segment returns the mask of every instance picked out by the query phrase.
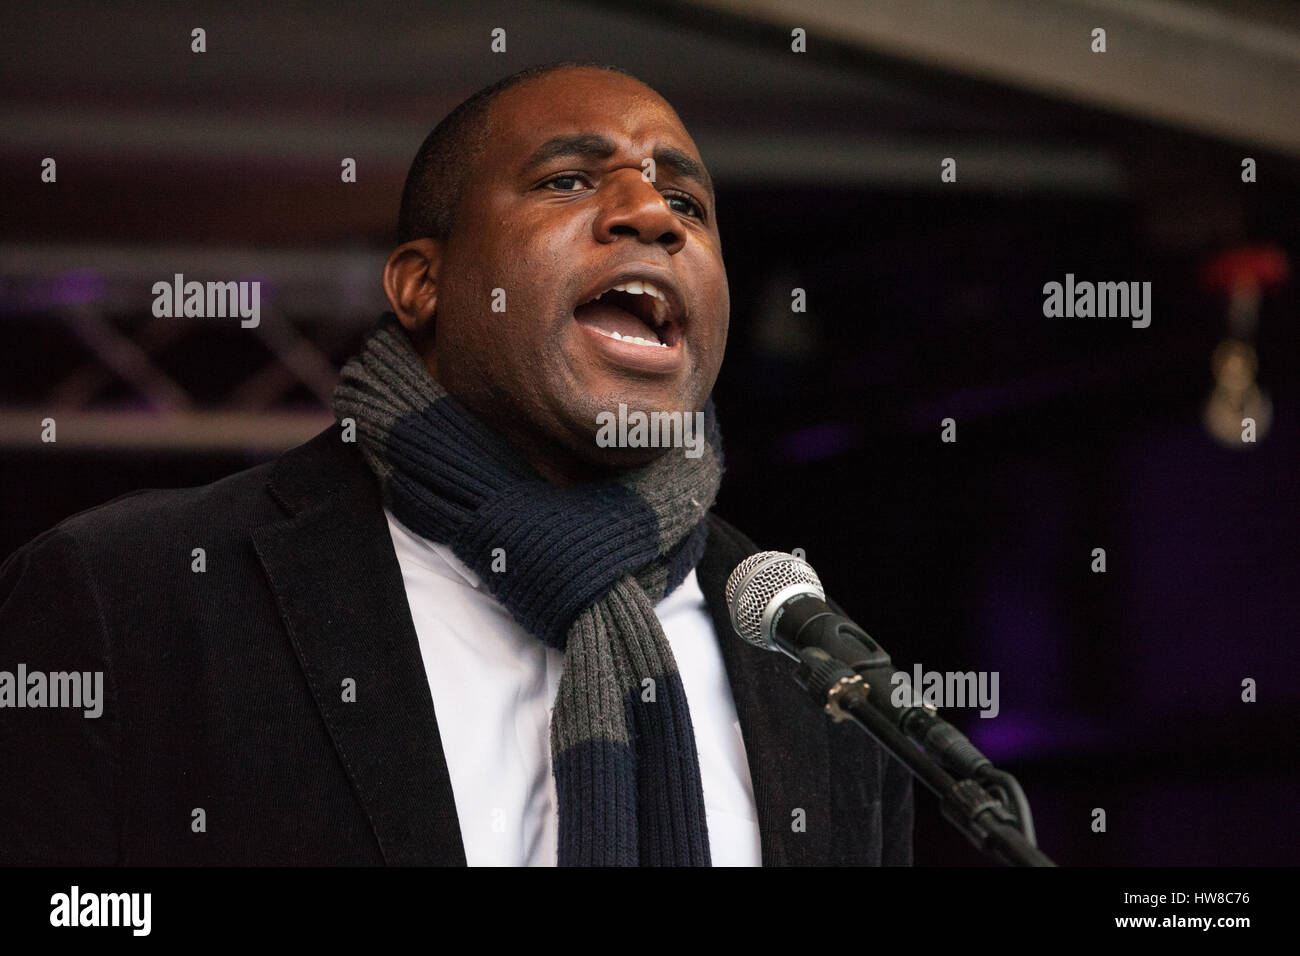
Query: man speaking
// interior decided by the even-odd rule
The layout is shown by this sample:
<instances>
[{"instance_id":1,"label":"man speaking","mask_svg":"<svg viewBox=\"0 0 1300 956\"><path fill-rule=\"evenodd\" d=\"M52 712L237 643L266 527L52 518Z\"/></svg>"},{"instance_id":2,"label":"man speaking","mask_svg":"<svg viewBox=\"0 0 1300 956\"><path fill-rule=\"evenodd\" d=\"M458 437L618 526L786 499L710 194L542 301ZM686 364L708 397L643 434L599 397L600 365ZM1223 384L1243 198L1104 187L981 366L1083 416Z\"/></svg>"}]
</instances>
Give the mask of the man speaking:
<instances>
[{"instance_id":1,"label":"man speaking","mask_svg":"<svg viewBox=\"0 0 1300 956\"><path fill-rule=\"evenodd\" d=\"M610 67L567 63L524 70L471 96L436 127L416 155L403 192L397 245L382 278L391 307L343 370L335 396L336 425L276 460L200 488L135 493L68 519L15 552L0 570L0 672L103 674L102 713L43 705L12 681L0 729L0 861L13 864L879 865L911 863L912 793L907 771L852 728L833 725L791 680L788 663L733 636L722 590L729 572L757 547L711 512L723 470L720 431L709 397L723 358L730 307L712 180L673 108L640 81Z\"/></svg>"}]
</instances>

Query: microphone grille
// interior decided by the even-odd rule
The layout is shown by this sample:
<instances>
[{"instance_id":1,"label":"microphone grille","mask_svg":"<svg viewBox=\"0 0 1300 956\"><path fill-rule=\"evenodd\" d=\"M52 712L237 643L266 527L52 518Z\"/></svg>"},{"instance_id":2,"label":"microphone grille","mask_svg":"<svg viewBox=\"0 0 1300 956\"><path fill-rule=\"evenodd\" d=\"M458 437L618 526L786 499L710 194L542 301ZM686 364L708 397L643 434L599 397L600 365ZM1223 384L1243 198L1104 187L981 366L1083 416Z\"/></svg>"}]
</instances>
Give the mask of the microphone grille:
<instances>
[{"instance_id":1,"label":"microphone grille","mask_svg":"<svg viewBox=\"0 0 1300 956\"><path fill-rule=\"evenodd\" d=\"M754 554L742 561L731 574L726 584L725 595L732 622L738 634L747 641L761 647L773 649L762 629L763 617L774 597L780 592L794 585L804 585L824 600L825 594L817 574L807 562L790 554L777 551L767 551Z\"/></svg>"}]
</instances>

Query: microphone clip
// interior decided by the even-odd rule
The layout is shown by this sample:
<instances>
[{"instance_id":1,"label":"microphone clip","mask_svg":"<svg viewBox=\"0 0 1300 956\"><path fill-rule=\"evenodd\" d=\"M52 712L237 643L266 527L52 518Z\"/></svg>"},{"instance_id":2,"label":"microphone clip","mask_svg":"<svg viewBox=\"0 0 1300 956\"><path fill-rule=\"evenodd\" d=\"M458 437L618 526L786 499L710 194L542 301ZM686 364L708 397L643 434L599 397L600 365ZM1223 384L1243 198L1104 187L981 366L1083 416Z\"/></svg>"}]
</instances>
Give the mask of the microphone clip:
<instances>
[{"instance_id":1,"label":"microphone clip","mask_svg":"<svg viewBox=\"0 0 1300 956\"><path fill-rule=\"evenodd\" d=\"M839 723L851 718L853 707L865 703L871 689L863 677L852 669L817 647L803 648L799 655L800 663L796 673L796 681L814 700L825 701L824 708L834 722Z\"/></svg>"}]
</instances>

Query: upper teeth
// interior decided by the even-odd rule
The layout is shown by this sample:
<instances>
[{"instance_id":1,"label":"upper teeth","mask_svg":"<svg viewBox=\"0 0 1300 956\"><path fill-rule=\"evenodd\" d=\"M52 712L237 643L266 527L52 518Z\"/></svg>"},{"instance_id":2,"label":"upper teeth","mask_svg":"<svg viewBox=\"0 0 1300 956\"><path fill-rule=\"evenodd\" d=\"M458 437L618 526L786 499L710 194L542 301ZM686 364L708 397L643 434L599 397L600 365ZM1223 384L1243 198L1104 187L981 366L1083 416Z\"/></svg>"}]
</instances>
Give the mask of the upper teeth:
<instances>
[{"instance_id":1,"label":"upper teeth","mask_svg":"<svg viewBox=\"0 0 1300 956\"><path fill-rule=\"evenodd\" d=\"M660 290L648 281L642 280L633 280L625 284L620 284L614 285L610 291L616 290L629 292L635 294L648 294L662 300L666 301L666 295Z\"/></svg>"},{"instance_id":2,"label":"upper teeth","mask_svg":"<svg viewBox=\"0 0 1300 956\"><path fill-rule=\"evenodd\" d=\"M653 321L656 326L663 326L667 320L668 302L666 294L647 280L632 280L626 283L617 284L599 294L597 298L609 291L621 291L633 294L648 294L657 300L653 310Z\"/></svg>"}]
</instances>

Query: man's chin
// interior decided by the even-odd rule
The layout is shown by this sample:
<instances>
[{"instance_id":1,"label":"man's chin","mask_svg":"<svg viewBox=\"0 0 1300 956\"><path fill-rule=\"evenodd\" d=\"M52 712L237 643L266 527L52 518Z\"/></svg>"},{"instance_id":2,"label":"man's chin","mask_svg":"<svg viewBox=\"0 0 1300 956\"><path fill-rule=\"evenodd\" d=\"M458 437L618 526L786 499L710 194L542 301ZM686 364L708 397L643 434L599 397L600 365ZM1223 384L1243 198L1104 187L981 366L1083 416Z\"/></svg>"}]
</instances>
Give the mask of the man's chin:
<instances>
[{"instance_id":1,"label":"man's chin","mask_svg":"<svg viewBox=\"0 0 1300 956\"><path fill-rule=\"evenodd\" d=\"M674 394L649 400L639 396L621 395L592 405L588 414L570 418L569 448L592 467L604 471L624 471L646 465L671 452L697 457L702 453L704 442L704 413L698 408L700 404Z\"/></svg>"}]
</instances>

